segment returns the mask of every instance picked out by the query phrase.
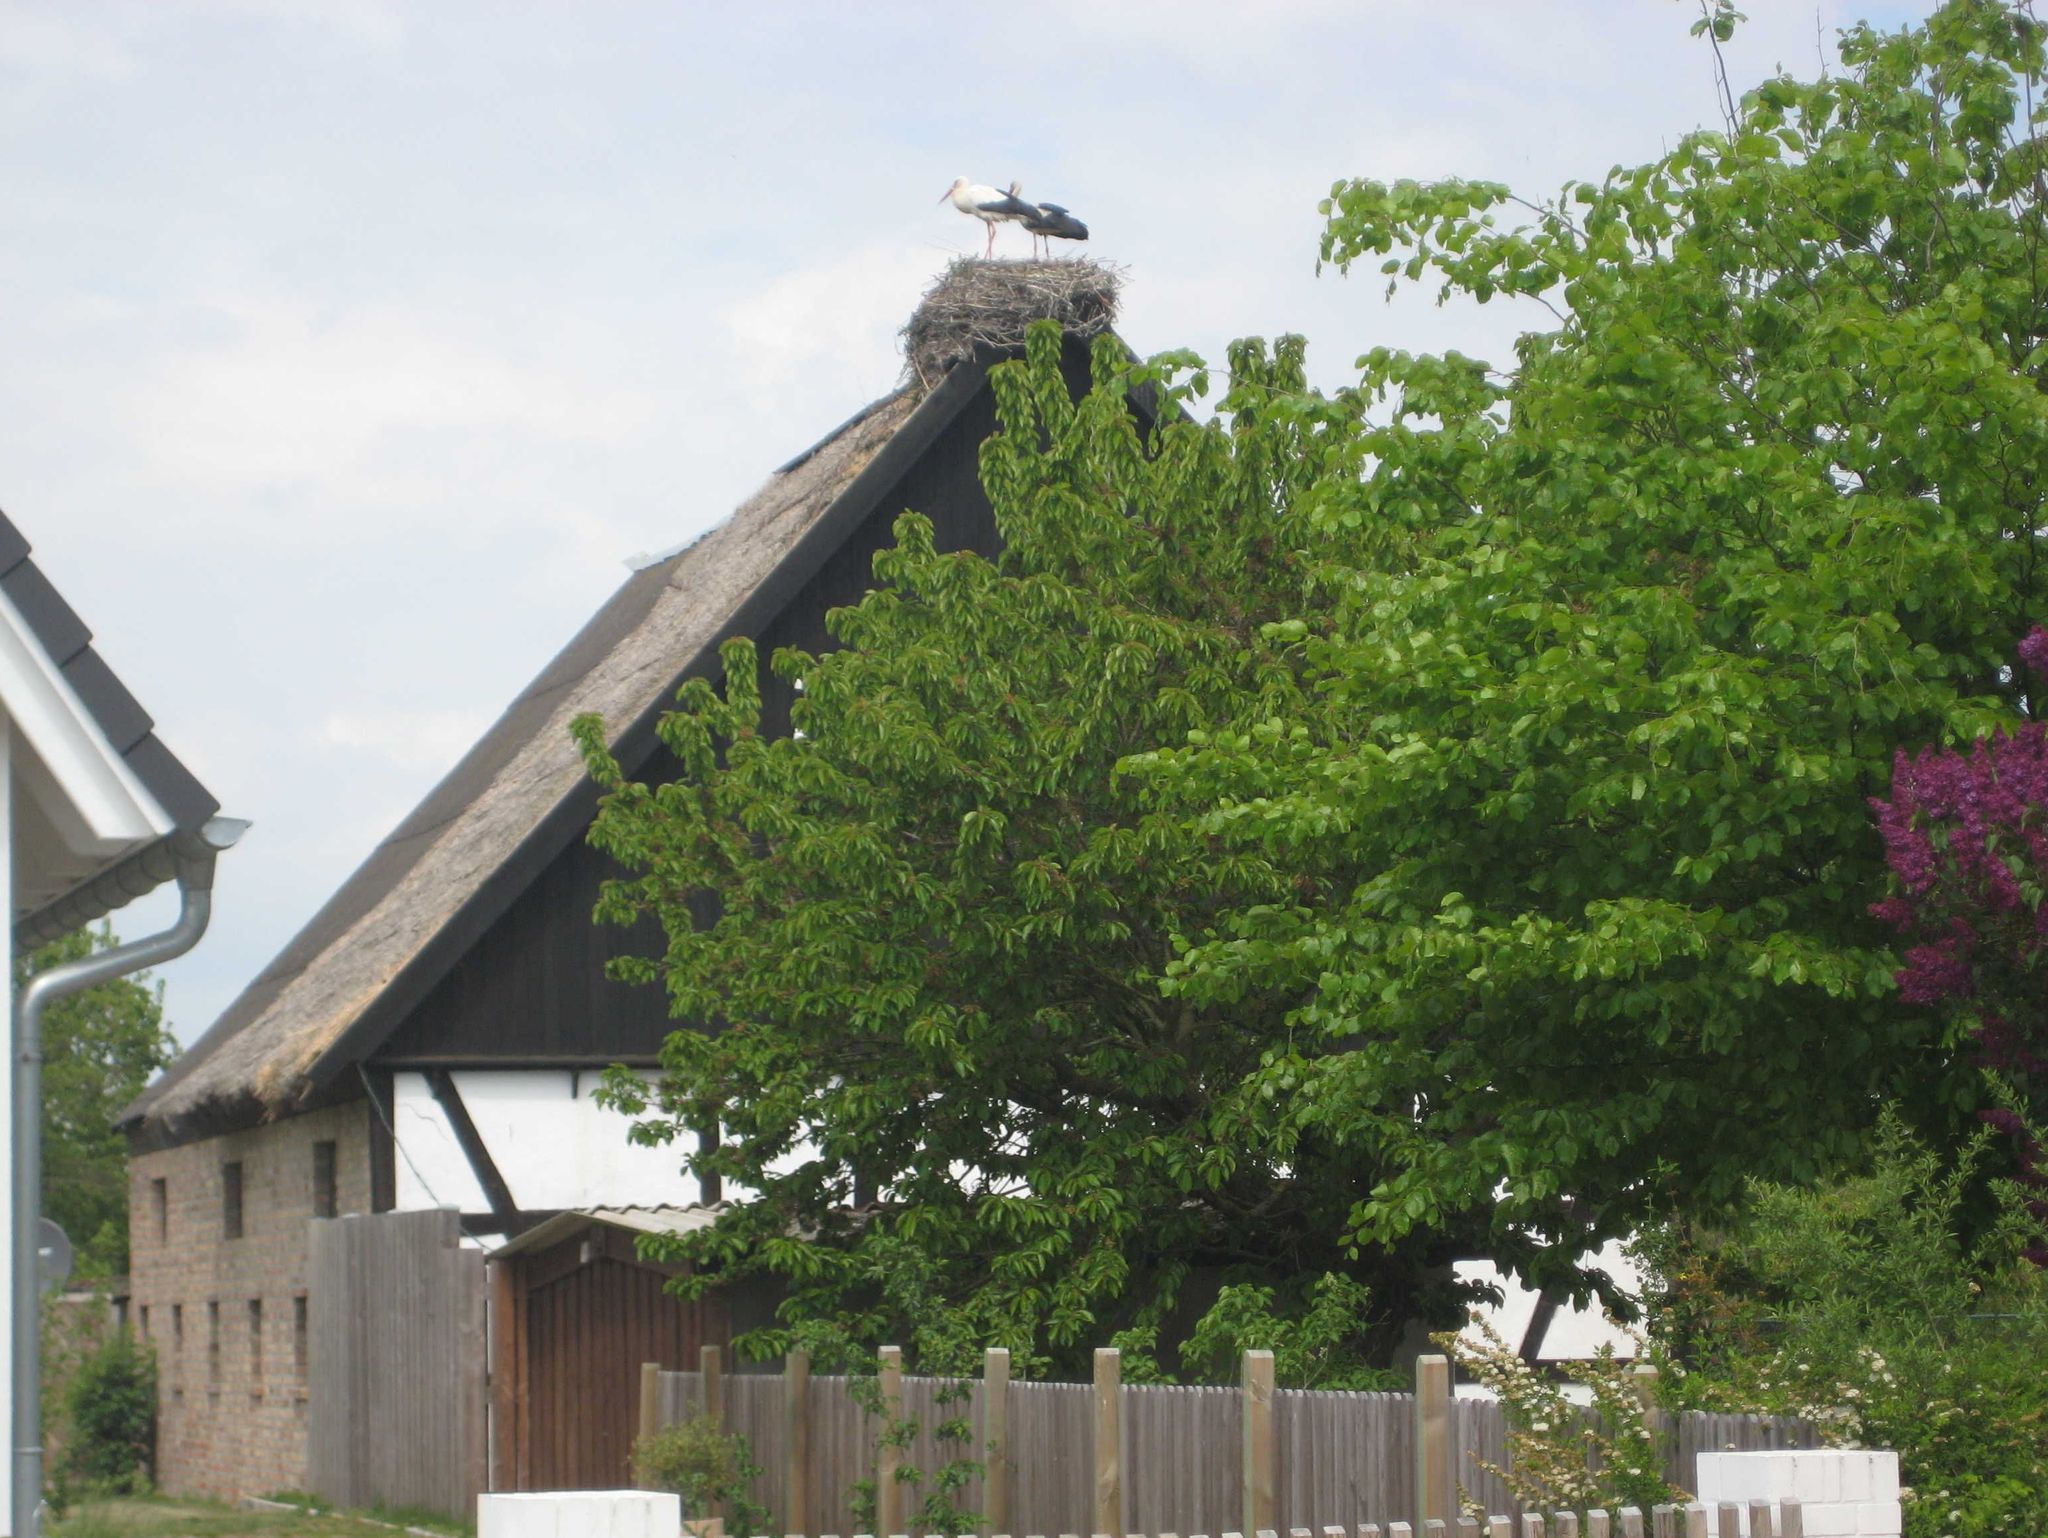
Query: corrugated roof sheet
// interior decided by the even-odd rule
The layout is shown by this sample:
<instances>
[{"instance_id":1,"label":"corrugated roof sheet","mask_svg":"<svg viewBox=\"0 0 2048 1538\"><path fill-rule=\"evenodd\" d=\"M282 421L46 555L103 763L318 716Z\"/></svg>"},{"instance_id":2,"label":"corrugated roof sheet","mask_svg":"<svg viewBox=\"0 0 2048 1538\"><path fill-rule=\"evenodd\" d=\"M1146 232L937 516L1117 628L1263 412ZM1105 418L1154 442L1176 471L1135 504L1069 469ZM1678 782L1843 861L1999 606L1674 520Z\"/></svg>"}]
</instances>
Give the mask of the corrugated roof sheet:
<instances>
[{"instance_id":1,"label":"corrugated roof sheet","mask_svg":"<svg viewBox=\"0 0 2048 1538\"><path fill-rule=\"evenodd\" d=\"M638 1234L677 1234L697 1231L713 1225L724 1206L676 1206L611 1208L599 1207L559 1212L490 1252L494 1259L548 1248L594 1222Z\"/></svg>"}]
</instances>

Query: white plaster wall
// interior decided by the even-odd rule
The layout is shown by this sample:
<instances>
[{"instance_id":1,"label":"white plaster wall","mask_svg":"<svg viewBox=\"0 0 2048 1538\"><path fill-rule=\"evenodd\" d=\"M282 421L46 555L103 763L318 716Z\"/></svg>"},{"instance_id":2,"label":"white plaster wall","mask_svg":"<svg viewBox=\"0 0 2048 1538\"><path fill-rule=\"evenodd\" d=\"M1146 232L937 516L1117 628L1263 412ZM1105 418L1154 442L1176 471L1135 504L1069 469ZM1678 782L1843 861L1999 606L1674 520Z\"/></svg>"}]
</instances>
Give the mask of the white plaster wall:
<instances>
[{"instance_id":1,"label":"white plaster wall","mask_svg":"<svg viewBox=\"0 0 2048 1538\"><path fill-rule=\"evenodd\" d=\"M456 1071L452 1077L470 1116L519 1208L544 1210L600 1205L687 1205L698 1200L698 1183L681 1171L684 1147L642 1147L629 1141L630 1118L599 1106L593 1096L599 1073L549 1070ZM423 1074L398 1073L393 1084L397 1206L403 1210L451 1205L475 1213L490 1206Z\"/></svg>"},{"instance_id":2,"label":"white plaster wall","mask_svg":"<svg viewBox=\"0 0 2048 1538\"><path fill-rule=\"evenodd\" d=\"M1617 1358L1630 1361L1638 1354L1635 1340L1616 1327L1595 1303L1583 1307L1567 1305L1556 1309L1541 1352L1543 1360L1583 1360L1593 1358L1603 1344L1612 1347ZM1454 1269L1460 1281L1486 1281L1502 1290L1502 1304L1478 1309L1510 1348L1519 1346L1537 1305L1537 1294L1512 1277L1504 1277L1491 1261L1458 1262ZM1634 1295L1641 1291L1642 1277L1617 1240L1608 1242L1591 1260L1625 1292ZM1467 1329L1465 1337L1477 1346L1480 1338L1476 1330Z\"/></svg>"}]
</instances>

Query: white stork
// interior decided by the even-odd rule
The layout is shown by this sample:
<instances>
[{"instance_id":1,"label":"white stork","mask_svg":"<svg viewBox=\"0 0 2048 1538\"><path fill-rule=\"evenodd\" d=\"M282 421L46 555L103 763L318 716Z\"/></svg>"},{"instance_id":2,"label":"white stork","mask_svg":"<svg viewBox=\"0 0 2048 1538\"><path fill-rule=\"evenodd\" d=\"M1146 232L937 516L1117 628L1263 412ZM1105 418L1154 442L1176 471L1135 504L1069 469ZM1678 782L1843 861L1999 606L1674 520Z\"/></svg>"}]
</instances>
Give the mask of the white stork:
<instances>
[{"instance_id":1,"label":"white stork","mask_svg":"<svg viewBox=\"0 0 2048 1538\"><path fill-rule=\"evenodd\" d=\"M966 176L957 178L938 201L950 201L962 213L982 220L986 225L988 238L985 256L992 256L995 230L998 223L1022 220L1038 215L1038 208L1016 196L985 185L971 183Z\"/></svg>"},{"instance_id":2,"label":"white stork","mask_svg":"<svg viewBox=\"0 0 2048 1538\"><path fill-rule=\"evenodd\" d=\"M1061 205L1049 203L1035 205L1035 213L1023 220L1025 229L1033 236L1035 246L1037 240L1045 239L1048 258L1050 255L1050 239L1055 238L1086 242L1089 237L1088 227Z\"/></svg>"}]
</instances>

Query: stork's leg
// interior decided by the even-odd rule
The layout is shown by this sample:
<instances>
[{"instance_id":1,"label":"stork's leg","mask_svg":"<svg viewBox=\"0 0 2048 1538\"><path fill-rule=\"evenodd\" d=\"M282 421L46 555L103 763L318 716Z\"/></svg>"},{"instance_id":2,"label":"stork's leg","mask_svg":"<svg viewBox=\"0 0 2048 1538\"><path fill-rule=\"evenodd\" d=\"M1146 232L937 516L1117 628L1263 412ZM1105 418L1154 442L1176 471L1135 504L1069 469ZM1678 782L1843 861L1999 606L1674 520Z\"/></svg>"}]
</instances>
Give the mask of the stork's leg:
<instances>
[{"instance_id":1,"label":"stork's leg","mask_svg":"<svg viewBox=\"0 0 2048 1538\"><path fill-rule=\"evenodd\" d=\"M985 258L992 258L994 237L996 228L996 223L992 220L986 222L987 240L985 251Z\"/></svg>"}]
</instances>

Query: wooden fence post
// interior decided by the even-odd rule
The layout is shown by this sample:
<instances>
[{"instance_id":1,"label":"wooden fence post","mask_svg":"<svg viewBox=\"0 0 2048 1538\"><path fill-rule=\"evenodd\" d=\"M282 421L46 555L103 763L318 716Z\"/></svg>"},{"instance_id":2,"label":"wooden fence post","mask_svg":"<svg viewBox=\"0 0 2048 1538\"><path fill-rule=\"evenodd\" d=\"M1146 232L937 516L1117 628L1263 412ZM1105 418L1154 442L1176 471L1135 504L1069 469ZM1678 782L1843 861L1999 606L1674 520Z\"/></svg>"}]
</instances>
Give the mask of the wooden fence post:
<instances>
[{"instance_id":1,"label":"wooden fence post","mask_svg":"<svg viewBox=\"0 0 2048 1538\"><path fill-rule=\"evenodd\" d=\"M1671 1422L1659 1403L1659 1370L1652 1363L1638 1363L1630 1370L1630 1384L1643 1410L1645 1428L1651 1438L1654 1451L1668 1477L1673 1474L1679 1449L1671 1442ZM1675 1472L1675 1483L1684 1488L1692 1488L1696 1477L1695 1470L1679 1468Z\"/></svg>"},{"instance_id":2,"label":"wooden fence post","mask_svg":"<svg viewBox=\"0 0 2048 1538\"><path fill-rule=\"evenodd\" d=\"M883 1422L882 1440L877 1457L875 1534L880 1538L888 1538L903 1533L902 1485L897 1476L903 1451L894 1438L895 1425L902 1420L902 1354L900 1346L883 1346L879 1353L879 1381Z\"/></svg>"},{"instance_id":3,"label":"wooden fence post","mask_svg":"<svg viewBox=\"0 0 2048 1538\"><path fill-rule=\"evenodd\" d=\"M639 1386L638 1423L637 1435L639 1439L651 1438L659 1429L659 1383L660 1365L655 1362L642 1363ZM642 1481L641 1488L652 1488Z\"/></svg>"},{"instance_id":4,"label":"wooden fence post","mask_svg":"<svg viewBox=\"0 0 2048 1538\"><path fill-rule=\"evenodd\" d=\"M1094 1533L1118 1535L1124 1534L1122 1464L1120 1351L1115 1348L1097 1348L1094 1353Z\"/></svg>"},{"instance_id":5,"label":"wooden fence post","mask_svg":"<svg viewBox=\"0 0 2048 1538\"><path fill-rule=\"evenodd\" d=\"M1612 1538L1609 1514L1604 1509L1593 1508L1587 1514L1585 1538Z\"/></svg>"},{"instance_id":6,"label":"wooden fence post","mask_svg":"<svg viewBox=\"0 0 2048 1538\"><path fill-rule=\"evenodd\" d=\"M1253 1534L1276 1526L1277 1448L1274 1427L1275 1366L1272 1351L1252 1350L1243 1353L1240 1392L1243 1434L1243 1533Z\"/></svg>"},{"instance_id":7,"label":"wooden fence post","mask_svg":"<svg viewBox=\"0 0 2048 1538\"><path fill-rule=\"evenodd\" d=\"M1775 1514L1772 1504L1766 1500L1758 1499L1751 1502L1749 1506L1750 1520L1749 1527L1751 1538L1776 1538L1776 1527Z\"/></svg>"},{"instance_id":8,"label":"wooden fence post","mask_svg":"<svg viewBox=\"0 0 2048 1538\"><path fill-rule=\"evenodd\" d=\"M1456 1515L1456 1476L1453 1441L1451 1378L1450 1362L1444 1355L1419 1356L1416 1365L1416 1406L1415 1469L1418 1526L1432 1517L1447 1521Z\"/></svg>"},{"instance_id":9,"label":"wooden fence post","mask_svg":"<svg viewBox=\"0 0 2048 1538\"><path fill-rule=\"evenodd\" d=\"M702 1382L702 1411L722 1432L726 1425L721 1348L713 1343L700 1347L700 1367ZM725 1508L723 1501L708 1502L704 1517L723 1523Z\"/></svg>"},{"instance_id":10,"label":"wooden fence post","mask_svg":"<svg viewBox=\"0 0 2048 1538\"><path fill-rule=\"evenodd\" d=\"M984 1520L982 1531L985 1535L1002 1535L1010 1532L1012 1466L1009 1454L1009 1424L1011 1359L1009 1349L996 1347L985 1351L983 1375L983 1402Z\"/></svg>"},{"instance_id":11,"label":"wooden fence post","mask_svg":"<svg viewBox=\"0 0 2048 1538\"><path fill-rule=\"evenodd\" d=\"M810 1358L805 1351L793 1350L786 1354L784 1375L785 1457L783 1512L785 1531L801 1534L810 1534L810 1443L811 1439Z\"/></svg>"},{"instance_id":12,"label":"wooden fence post","mask_svg":"<svg viewBox=\"0 0 2048 1538\"><path fill-rule=\"evenodd\" d=\"M487 1263L490 1291L487 1317L490 1346L489 1384L491 1433L490 1486L491 1491L517 1490L517 1438L521 1407L517 1344L520 1336L514 1262Z\"/></svg>"},{"instance_id":13,"label":"wooden fence post","mask_svg":"<svg viewBox=\"0 0 2048 1538\"><path fill-rule=\"evenodd\" d=\"M722 1431L725 1425L722 1353L720 1346L708 1344L700 1347L700 1369L702 1376L702 1413L712 1418Z\"/></svg>"}]
</instances>

